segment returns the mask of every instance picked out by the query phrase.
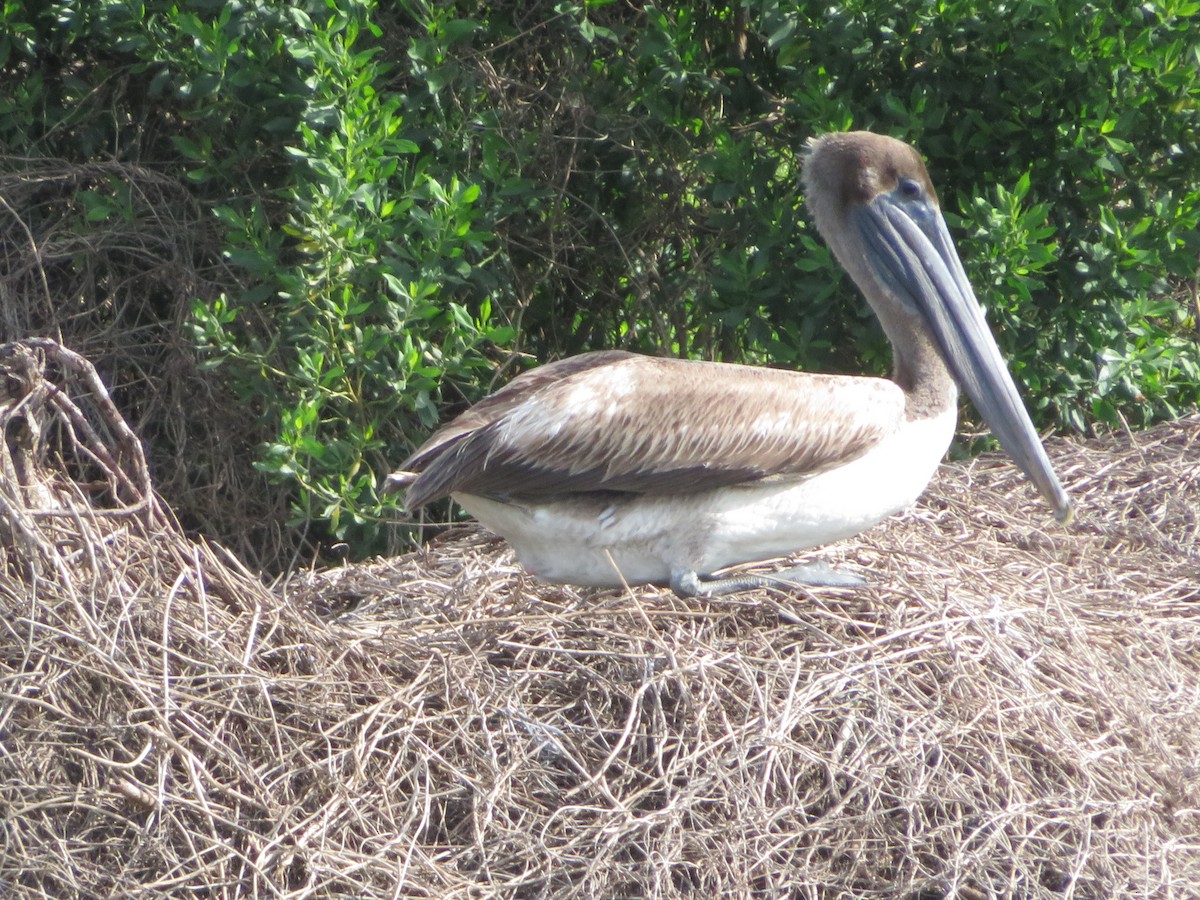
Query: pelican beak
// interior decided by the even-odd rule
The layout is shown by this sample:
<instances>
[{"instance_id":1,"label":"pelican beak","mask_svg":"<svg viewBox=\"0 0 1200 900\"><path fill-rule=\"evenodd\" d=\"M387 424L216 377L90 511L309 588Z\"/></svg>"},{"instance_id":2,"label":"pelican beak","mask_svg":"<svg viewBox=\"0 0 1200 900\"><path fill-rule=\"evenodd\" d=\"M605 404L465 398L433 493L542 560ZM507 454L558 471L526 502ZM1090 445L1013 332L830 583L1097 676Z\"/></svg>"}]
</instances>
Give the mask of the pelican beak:
<instances>
[{"instance_id":1,"label":"pelican beak","mask_svg":"<svg viewBox=\"0 0 1200 900\"><path fill-rule=\"evenodd\" d=\"M895 192L878 195L869 203L855 207L850 216L863 241L866 259L881 285L911 311L918 313L929 327L948 367L1009 455L1036 486L1062 523L1071 520L1071 505L1053 469L988 326L981 307L969 283L942 216L934 202L906 198Z\"/></svg>"}]
</instances>

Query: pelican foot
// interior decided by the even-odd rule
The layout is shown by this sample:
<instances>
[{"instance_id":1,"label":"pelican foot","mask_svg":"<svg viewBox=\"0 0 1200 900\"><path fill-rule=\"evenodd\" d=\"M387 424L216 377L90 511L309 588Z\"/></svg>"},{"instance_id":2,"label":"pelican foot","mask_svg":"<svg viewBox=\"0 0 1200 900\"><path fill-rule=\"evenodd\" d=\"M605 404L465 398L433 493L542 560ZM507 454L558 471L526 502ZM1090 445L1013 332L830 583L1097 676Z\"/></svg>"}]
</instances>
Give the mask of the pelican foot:
<instances>
[{"instance_id":1,"label":"pelican foot","mask_svg":"<svg viewBox=\"0 0 1200 900\"><path fill-rule=\"evenodd\" d=\"M770 574L745 574L721 577L701 576L693 571L677 571L672 574L669 585L679 597L715 597L746 590L768 587L782 588L793 587L856 587L865 584L865 580L859 576L834 570L823 562L812 564L795 566Z\"/></svg>"}]
</instances>

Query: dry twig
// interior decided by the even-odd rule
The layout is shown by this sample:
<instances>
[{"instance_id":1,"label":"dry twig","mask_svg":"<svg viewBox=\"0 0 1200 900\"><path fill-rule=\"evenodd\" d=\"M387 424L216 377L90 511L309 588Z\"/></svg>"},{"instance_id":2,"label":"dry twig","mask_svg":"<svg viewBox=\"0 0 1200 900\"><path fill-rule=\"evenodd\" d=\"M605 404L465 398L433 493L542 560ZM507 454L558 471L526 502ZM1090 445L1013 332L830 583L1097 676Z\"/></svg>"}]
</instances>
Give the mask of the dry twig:
<instances>
[{"instance_id":1,"label":"dry twig","mask_svg":"<svg viewBox=\"0 0 1200 900\"><path fill-rule=\"evenodd\" d=\"M0 347L0 892L30 896L691 897L1200 897L1200 418L1089 443L1055 443L1051 453L1081 509L1075 526L1059 529L1004 458L945 468L917 510L824 554L869 576L868 588L798 596L772 592L685 603L667 591L599 592L541 585L524 576L501 544L473 530L454 532L422 554L300 576L270 592L218 549L184 538L152 491L138 448L85 362L48 341Z\"/></svg>"}]
</instances>

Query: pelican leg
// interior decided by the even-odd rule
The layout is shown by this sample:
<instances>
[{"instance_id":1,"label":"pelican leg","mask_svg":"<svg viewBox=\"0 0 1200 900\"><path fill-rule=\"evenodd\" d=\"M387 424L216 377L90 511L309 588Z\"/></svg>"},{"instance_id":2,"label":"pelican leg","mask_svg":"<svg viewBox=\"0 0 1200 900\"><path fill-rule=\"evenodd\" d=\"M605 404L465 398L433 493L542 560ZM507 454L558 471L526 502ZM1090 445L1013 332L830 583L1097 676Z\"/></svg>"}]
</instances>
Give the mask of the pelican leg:
<instances>
[{"instance_id":1,"label":"pelican leg","mask_svg":"<svg viewBox=\"0 0 1200 900\"><path fill-rule=\"evenodd\" d=\"M857 587L866 583L860 576L838 572L823 563L799 565L771 574L745 574L714 578L700 576L694 571L675 570L672 574L669 585L680 597L714 597L742 591L768 587L782 588L793 587Z\"/></svg>"}]
</instances>

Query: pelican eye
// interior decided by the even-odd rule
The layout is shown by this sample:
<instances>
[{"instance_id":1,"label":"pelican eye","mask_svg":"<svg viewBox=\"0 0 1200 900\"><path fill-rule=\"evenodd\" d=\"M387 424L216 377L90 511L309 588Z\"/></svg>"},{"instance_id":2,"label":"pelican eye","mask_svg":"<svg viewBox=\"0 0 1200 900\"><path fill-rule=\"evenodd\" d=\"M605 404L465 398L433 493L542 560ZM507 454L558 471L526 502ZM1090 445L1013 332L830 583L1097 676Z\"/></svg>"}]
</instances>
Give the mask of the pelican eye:
<instances>
[{"instance_id":1,"label":"pelican eye","mask_svg":"<svg viewBox=\"0 0 1200 900\"><path fill-rule=\"evenodd\" d=\"M916 180L909 178L902 178L899 182L899 188L901 193L908 199L916 199L921 197L923 193L921 186Z\"/></svg>"}]
</instances>

